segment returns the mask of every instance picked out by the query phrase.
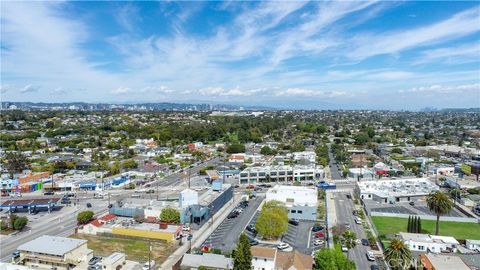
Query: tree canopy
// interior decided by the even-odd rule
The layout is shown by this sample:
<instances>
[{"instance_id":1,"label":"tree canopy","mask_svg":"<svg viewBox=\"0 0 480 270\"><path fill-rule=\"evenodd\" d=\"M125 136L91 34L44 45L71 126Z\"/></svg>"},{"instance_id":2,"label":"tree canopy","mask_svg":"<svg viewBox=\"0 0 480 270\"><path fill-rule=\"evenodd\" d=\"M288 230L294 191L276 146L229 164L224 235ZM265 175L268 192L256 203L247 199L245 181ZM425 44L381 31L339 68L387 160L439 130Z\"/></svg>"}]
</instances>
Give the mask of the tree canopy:
<instances>
[{"instance_id":1,"label":"tree canopy","mask_svg":"<svg viewBox=\"0 0 480 270\"><path fill-rule=\"evenodd\" d=\"M77 219L78 223L82 224L86 224L87 223L93 218L94 214L94 212L90 211L83 211L79 213L78 212Z\"/></svg>"},{"instance_id":2,"label":"tree canopy","mask_svg":"<svg viewBox=\"0 0 480 270\"><path fill-rule=\"evenodd\" d=\"M342 252L342 251L337 248L335 249L322 249L315 254L314 261L314 265L313 269L318 270L355 270L356 268L354 262L349 260Z\"/></svg>"},{"instance_id":3,"label":"tree canopy","mask_svg":"<svg viewBox=\"0 0 480 270\"><path fill-rule=\"evenodd\" d=\"M273 200L267 202L263 205L262 209L256 223L255 227L259 234L263 237L267 239L277 238L285 233L288 229L288 213L283 203Z\"/></svg>"},{"instance_id":4,"label":"tree canopy","mask_svg":"<svg viewBox=\"0 0 480 270\"><path fill-rule=\"evenodd\" d=\"M164 222L175 224L179 224L180 222L180 213L177 209L171 208L163 208L160 215L160 220Z\"/></svg>"},{"instance_id":5,"label":"tree canopy","mask_svg":"<svg viewBox=\"0 0 480 270\"><path fill-rule=\"evenodd\" d=\"M234 269L244 270L248 270L252 269L252 257L250 247L250 241L249 241L247 236L243 233L239 236L239 240L233 256L234 262Z\"/></svg>"}]
</instances>

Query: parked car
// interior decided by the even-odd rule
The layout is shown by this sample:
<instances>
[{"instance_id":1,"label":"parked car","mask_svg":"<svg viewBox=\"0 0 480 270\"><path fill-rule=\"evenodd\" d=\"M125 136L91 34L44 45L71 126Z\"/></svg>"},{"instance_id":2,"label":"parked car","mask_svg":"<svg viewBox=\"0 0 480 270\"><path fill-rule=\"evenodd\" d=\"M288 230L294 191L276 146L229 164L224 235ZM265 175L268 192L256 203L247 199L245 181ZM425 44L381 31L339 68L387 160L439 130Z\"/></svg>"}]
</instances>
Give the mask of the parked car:
<instances>
[{"instance_id":1,"label":"parked car","mask_svg":"<svg viewBox=\"0 0 480 270\"><path fill-rule=\"evenodd\" d=\"M49 191L51 192L44 192L45 197L46 196L53 195L56 193Z\"/></svg>"},{"instance_id":2,"label":"parked car","mask_svg":"<svg viewBox=\"0 0 480 270\"><path fill-rule=\"evenodd\" d=\"M288 223L292 225L297 226L299 225L299 220L297 219L289 219Z\"/></svg>"},{"instance_id":3,"label":"parked car","mask_svg":"<svg viewBox=\"0 0 480 270\"><path fill-rule=\"evenodd\" d=\"M355 217L356 216L358 215L358 211L357 210L353 210L352 213Z\"/></svg>"},{"instance_id":4,"label":"parked car","mask_svg":"<svg viewBox=\"0 0 480 270\"><path fill-rule=\"evenodd\" d=\"M414 206L415 206L415 204L412 200L410 203L409 201L409 205Z\"/></svg>"},{"instance_id":5,"label":"parked car","mask_svg":"<svg viewBox=\"0 0 480 270\"><path fill-rule=\"evenodd\" d=\"M322 231L324 230L324 226L318 225L312 227L312 232L317 232Z\"/></svg>"},{"instance_id":6,"label":"parked car","mask_svg":"<svg viewBox=\"0 0 480 270\"><path fill-rule=\"evenodd\" d=\"M19 251L15 251L12 253L12 257L15 259L19 257L20 257L20 252Z\"/></svg>"},{"instance_id":7,"label":"parked car","mask_svg":"<svg viewBox=\"0 0 480 270\"><path fill-rule=\"evenodd\" d=\"M349 199L351 199L352 198L350 194L348 194L345 196Z\"/></svg>"},{"instance_id":8,"label":"parked car","mask_svg":"<svg viewBox=\"0 0 480 270\"><path fill-rule=\"evenodd\" d=\"M235 218L239 216L239 213L235 211L231 212L227 217L227 219L231 219Z\"/></svg>"},{"instance_id":9,"label":"parked car","mask_svg":"<svg viewBox=\"0 0 480 270\"><path fill-rule=\"evenodd\" d=\"M259 244L258 240L255 239L251 239L250 242L250 246L254 246Z\"/></svg>"},{"instance_id":10,"label":"parked car","mask_svg":"<svg viewBox=\"0 0 480 270\"><path fill-rule=\"evenodd\" d=\"M149 265L149 262L146 262L143 267L143 270L155 269L155 262L156 261L152 260L151 260Z\"/></svg>"},{"instance_id":11,"label":"parked car","mask_svg":"<svg viewBox=\"0 0 480 270\"><path fill-rule=\"evenodd\" d=\"M362 245L367 246L369 246L369 242L368 239L361 239L361 241Z\"/></svg>"},{"instance_id":12,"label":"parked car","mask_svg":"<svg viewBox=\"0 0 480 270\"><path fill-rule=\"evenodd\" d=\"M380 270L379 266L375 264L373 265L371 265L370 268L372 270Z\"/></svg>"},{"instance_id":13,"label":"parked car","mask_svg":"<svg viewBox=\"0 0 480 270\"><path fill-rule=\"evenodd\" d=\"M341 248L342 252L348 252L348 248L344 245L343 244Z\"/></svg>"},{"instance_id":14,"label":"parked car","mask_svg":"<svg viewBox=\"0 0 480 270\"><path fill-rule=\"evenodd\" d=\"M90 203L88 203L86 204L87 208L91 208L92 206L92 204Z\"/></svg>"},{"instance_id":15,"label":"parked car","mask_svg":"<svg viewBox=\"0 0 480 270\"><path fill-rule=\"evenodd\" d=\"M277 245L277 249L284 251L291 251L294 249L287 243L283 243L283 242Z\"/></svg>"},{"instance_id":16,"label":"parked car","mask_svg":"<svg viewBox=\"0 0 480 270\"><path fill-rule=\"evenodd\" d=\"M370 261L375 261L375 257L373 253L374 252L368 251L367 250L366 255L367 259Z\"/></svg>"},{"instance_id":17,"label":"parked car","mask_svg":"<svg viewBox=\"0 0 480 270\"><path fill-rule=\"evenodd\" d=\"M93 264L95 265L90 265L88 266L88 270L101 270L102 268L102 266L97 264Z\"/></svg>"},{"instance_id":18,"label":"parked car","mask_svg":"<svg viewBox=\"0 0 480 270\"><path fill-rule=\"evenodd\" d=\"M317 246L324 245L325 241L323 240L317 239L314 241L314 245Z\"/></svg>"},{"instance_id":19,"label":"parked car","mask_svg":"<svg viewBox=\"0 0 480 270\"><path fill-rule=\"evenodd\" d=\"M254 224L249 224L246 228L246 230L255 234L256 233L258 232L256 230Z\"/></svg>"},{"instance_id":20,"label":"parked car","mask_svg":"<svg viewBox=\"0 0 480 270\"><path fill-rule=\"evenodd\" d=\"M325 238L325 234L322 232L319 232L315 233L315 238Z\"/></svg>"},{"instance_id":21,"label":"parked car","mask_svg":"<svg viewBox=\"0 0 480 270\"><path fill-rule=\"evenodd\" d=\"M356 219L355 217L355 223L361 225L362 224L362 220L361 219L357 217Z\"/></svg>"},{"instance_id":22,"label":"parked car","mask_svg":"<svg viewBox=\"0 0 480 270\"><path fill-rule=\"evenodd\" d=\"M88 263L90 265L95 265L102 260L102 257L96 256L95 256L91 258Z\"/></svg>"}]
</instances>

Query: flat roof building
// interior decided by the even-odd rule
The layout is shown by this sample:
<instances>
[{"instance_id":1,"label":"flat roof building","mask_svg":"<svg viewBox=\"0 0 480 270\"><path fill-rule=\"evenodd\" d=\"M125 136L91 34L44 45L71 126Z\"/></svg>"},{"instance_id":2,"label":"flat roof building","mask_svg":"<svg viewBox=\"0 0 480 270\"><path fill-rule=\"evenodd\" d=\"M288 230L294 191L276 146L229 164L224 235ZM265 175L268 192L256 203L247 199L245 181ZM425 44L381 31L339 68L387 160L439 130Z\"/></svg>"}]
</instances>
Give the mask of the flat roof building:
<instances>
[{"instance_id":1,"label":"flat roof building","mask_svg":"<svg viewBox=\"0 0 480 270\"><path fill-rule=\"evenodd\" d=\"M324 171L321 169L313 165L296 165L292 166L286 165L276 165L272 166L259 166L249 167L243 170L240 174L239 183L242 184L254 184L268 182L282 182L305 181L313 181L325 178L324 177Z\"/></svg>"},{"instance_id":2,"label":"flat roof building","mask_svg":"<svg viewBox=\"0 0 480 270\"><path fill-rule=\"evenodd\" d=\"M399 235L401 239L405 242L412 251L429 252L437 253L444 252L456 252L456 248L459 243L455 238L448 236L442 236L423 234L412 233L400 232Z\"/></svg>"},{"instance_id":3,"label":"flat roof building","mask_svg":"<svg viewBox=\"0 0 480 270\"><path fill-rule=\"evenodd\" d=\"M21 245L17 248L20 253L20 258L19 260L21 264L32 267L44 267L51 268L55 267L58 269L69 269L74 267L83 262L87 262L93 257L93 251L87 248L87 240L69 238L45 235L44 235Z\"/></svg>"},{"instance_id":4,"label":"flat roof building","mask_svg":"<svg viewBox=\"0 0 480 270\"><path fill-rule=\"evenodd\" d=\"M317 192L316 188L300 186L295 186L275 185L266 192L266 202L274 200L282 202L285 204L289 212L289 218L294 218L304 220L316 220L316 215L317 207L318 203Z\"/></svg>"},{"instance_id":5,"label":"flat roof building","mask_svg":"<svg viewBox=\"0 0 480 270\"><path fill-rule=\"evenodd\" d=\"M359 193L359 197L364 200L373 200L381 203L413 201L425 198L431 192L439 189L440 188L426 178L402 178L400 179L370 180L368 181L357 182L357 192Z\"/></svg>"}]
</instances>

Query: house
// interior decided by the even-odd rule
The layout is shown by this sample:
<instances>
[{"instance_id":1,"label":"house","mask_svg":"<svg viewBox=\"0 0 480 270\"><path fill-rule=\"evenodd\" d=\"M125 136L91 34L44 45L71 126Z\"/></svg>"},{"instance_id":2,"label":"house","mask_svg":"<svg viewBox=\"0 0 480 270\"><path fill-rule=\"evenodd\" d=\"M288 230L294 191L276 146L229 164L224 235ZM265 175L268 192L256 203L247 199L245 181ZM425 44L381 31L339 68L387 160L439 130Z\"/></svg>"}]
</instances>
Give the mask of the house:
<instances>
[{"instance_id":1,"label":"house","mask_svg":"<svg viewBox=\"0 0 480 270\"><path fill-rule=\"evenodd\" d=\"M103 231L101 229L103 225L110 221L114 221L117 217L116 215L112 214L107 214L86 224L79 228L78 232L80 233L97 235L96 234L101 231Z\"/></svg>"},{"instance_id":2,"label":"house","mask_svg":"<svg viewBox=\"0 0 480 270\"><path fill-rule=\"evenodd\" d=\"M115 252L110 255L102 260L102 265L104 270L114 270L121 269L124 264L125 264L126 259L126 255L123 253L117 252Z\"/></svg>"},{"instance_id":3,"label":"house","mask_svg":"<svg viewBox=\"0 0 480 270\"><path fill-rule=\"evenodd\" d=\"M240 153L238 154L231 154L229 157L229 158L228 162L231 163L244 163L245 161L245 154Z\"/></svg>"},{"instance_id":4,"label":"house","mask_svg":"<svg viewBox=\"0 0 480 270\"><path fill-rule=\"evenodd\" d=\"M206 253L202 254L185 254L181 260L180 269L198 269L201 265L209 269L233 269L233 259L226 257L223 255Z\"/></svg>"},{"instance_id":5,"label":"house","mask_svg":"<svg viewBox=\"0 0 480 270\"><path fill-rule=\"evenodd\" d=\"M456 248L459 243L455 238L447 236L442 236L423 234L410 233L400 232L399 235L402 240L408 245L409 249L413 251L430 252L434 253L447 252L456 252L458 248Z\"/></svg>"},{"instance_id":6,"label":"house","mask_svg":"<svg viewBox=\"0 0 480 270\"><path fill-rule=\"evenodd\" d=\"M466 247L471 250L475 251L480 252L480 240L478 240L466 239L465 244Z\"/></svg>"},{"instance_id":7,"label":"house","mask_svg":"<svg viewBox=\"0 0 480 270\"><path fill-rule=\"evenodd\" d=\"M275 269L275 261L276 255L278 251L276 248L272 248L256 246L252 246L251 248L252 260L252 270L264 270Z\"/></svg>"},{"instance_id":8,"label":"house","mask_svg":"<svg viewBox=\"0 0 480 270\"><path fill-rule=\"evenodd\" d=\"M313 269L313 260L311 256L306 255L302 254L297 251L290 252L286 252L280 251L274 248L255 246L251 247L252 259L252 269L255 270L309 270Z\"/></svg>"},{"instance_id":9,"label":"house","mask_svg":"<svg viewBox=\"0 0 480 270\"><path fill-rule=\"evenodd\" d=\"M272 188L266 192L266 202L274 200L283 202L288 210L288 217L303 220L311 220L315 221L317 216L317 207L318 203L317 196L317 191L315 188L300 186L286 186L276 185Z\"/></svg>"},{"instance_id":10,"label":"house","mask_svg":"<svg viewBox=\"0 0 480 270\"><path fill-rule=\"evenodd\" d=\"M433 253L424 254L420 255L420 259L425 270L453 270L451 269L460 270L469 270L471 269L460 257L451 255L439 254Z\"/></svg>"},{"instance_id":11,"label":"house","mask_svg":"<svg viewBox=\"0 0 480 270\"><path fill-rule=\"evenodd\" d=\"M20 252L19 262L26 266L42 268L70 269L82 263L88 262L93 256L93 250L88 249L87 244L87 240L69 238L44 235L21 245L16 249Z\"/></svg>"}]
</instances>

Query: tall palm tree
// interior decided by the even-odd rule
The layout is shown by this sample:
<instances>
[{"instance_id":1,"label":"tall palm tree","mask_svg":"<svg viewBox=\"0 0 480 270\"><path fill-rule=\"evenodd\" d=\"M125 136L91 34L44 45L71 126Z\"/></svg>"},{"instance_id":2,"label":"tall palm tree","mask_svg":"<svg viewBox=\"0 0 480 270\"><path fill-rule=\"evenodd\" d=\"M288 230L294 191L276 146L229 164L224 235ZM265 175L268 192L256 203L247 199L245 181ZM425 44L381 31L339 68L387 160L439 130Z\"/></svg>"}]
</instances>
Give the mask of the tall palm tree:
<instances>
[{"instance_id":1,"label":"tall palm tree","mask_svg":"<svg viewBox=\"0 0 480 270\"><path fill-rule=\"evenodd\" d=\"M452 202L446 193L439 191L435 191L431 193L430 193L427 198L427 204L430 210L430 211L434 212L437 216L436 221L436 233L434 234L438 235L439 233L439 222L440 216L449 213L453 206Z\"/></svg>"},{"instance_id":2,"label":"tall palm tree","mask_svg":"<svg viewBox=\"0 0 480 270\"><path fill-rule=\"evenodd\" d=\"M407 269L410 267L412 260L412 254L410 250L406 244L400 239L396 238L391 240L390 245L385 251L384 254L385 260L392 270L396 270Z\"/></svg>"}]
</instances>

